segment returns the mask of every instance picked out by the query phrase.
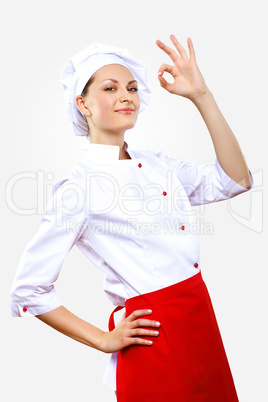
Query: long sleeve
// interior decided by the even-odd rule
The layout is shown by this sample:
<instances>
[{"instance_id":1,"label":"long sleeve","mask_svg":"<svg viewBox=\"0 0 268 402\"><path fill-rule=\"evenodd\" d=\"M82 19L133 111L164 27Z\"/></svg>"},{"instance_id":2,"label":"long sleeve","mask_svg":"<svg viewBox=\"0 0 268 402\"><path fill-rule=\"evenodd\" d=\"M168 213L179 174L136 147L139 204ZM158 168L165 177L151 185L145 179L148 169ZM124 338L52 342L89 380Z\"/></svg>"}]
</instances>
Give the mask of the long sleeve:
<instances>
[{"instance_id":1,"label":"long sleeve","mask_svg":"<svg viewBox=\"0 0 268 402\"><path fill-rule=\"evenodd\" d=\"M52 195L47 204L46 210L41 219L39 229L27 245L21 256L10 294L11 312L12 316L33 316L47 312L56 308L61 305L53 284L58 278L65 257L82 234L86 227L86 221L87 217L86 210L85 194L79 183L74 180L65 179L55 184L52 190Z\"/></svg>"},{"instance_id":2,"label":"long sleeve","mask_svg":"<svg viewBox=\"0 0 268 402\"><path fill-rule=\"evenodd\" d=\"M186 162L180 159L171 158L167 156L161 150L156 152L156 154L163 162L167 163L170 169L173 170L179 182L182 186L187 195L192 206L216 202L228 199L250 190L254 184L251 172L249 171L251 183L249 190L237 183L228 176L222 168L217 158L214 164L208 165L192 161Z\"/></svg>"},{"instance_id":3,"label":"long sleeve","mask_svg":"<svg viewBox=\"0 0 268 402\"><path fill-rule=\"evenodd\" d=\"M253 178L251 172L249 171L251 181L251 185L249 189L246 188L237 183L228 176L223 169L216 158L215 164L211 165L207 165L193 162L183 163L177 163L175 166L177 177L182 184L189 198L191 205L198 205L221 201L228 199L250 190L253 186Z\"/></svg>"}]
</instances>

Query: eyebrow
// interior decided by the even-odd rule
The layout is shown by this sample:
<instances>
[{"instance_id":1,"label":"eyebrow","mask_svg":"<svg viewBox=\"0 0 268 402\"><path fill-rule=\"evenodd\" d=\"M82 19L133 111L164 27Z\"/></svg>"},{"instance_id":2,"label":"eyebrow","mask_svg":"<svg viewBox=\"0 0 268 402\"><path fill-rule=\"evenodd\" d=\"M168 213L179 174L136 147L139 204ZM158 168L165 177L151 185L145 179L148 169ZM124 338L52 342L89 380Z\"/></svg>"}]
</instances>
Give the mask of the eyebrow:
<instances>
[{"instance_id":1,"label":"eyebrow","mask_svg":"<svg viewBox=\"0 0 268 402\"><path fill-rule=\"evenodd\" d=\"M114 79L106 79L102 81L101 82L109 80L115 82L113 83L118 83L118 81ZM133 81L129 81L128 84L128 85L133 83L136 82L137 84L137 81L135 80L131 80Z\"/></svg>"}]
</instances>

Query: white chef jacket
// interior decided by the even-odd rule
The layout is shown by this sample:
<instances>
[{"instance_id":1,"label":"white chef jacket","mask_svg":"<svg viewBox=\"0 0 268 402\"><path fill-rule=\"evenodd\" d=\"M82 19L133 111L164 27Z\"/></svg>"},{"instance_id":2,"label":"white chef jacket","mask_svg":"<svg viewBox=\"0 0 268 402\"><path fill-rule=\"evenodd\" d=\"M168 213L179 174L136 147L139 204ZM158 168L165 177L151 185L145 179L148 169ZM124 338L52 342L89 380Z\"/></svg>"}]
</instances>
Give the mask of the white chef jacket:
<instances>
[{"instance_id":1,"label":"white chef jacket","mask_svg":"<svg viewBox=\"0 0 268 402\"><path fill-rule=\"evenodd\" d=\"M214 165L206 165L194 162L188 162L166 156L161 149L157 151L131 149L125 140L124 146L131 159L119 160L119 146L102 144L88 143L74 169L65 177L54 184L45 212L42 216L39 229L27 245L21 257L11 291L11 312L13 316L33 316L47 312L62 305L55 290L54 283L57 279L65 258L75 244L105 275L104 291L114 305L124 305L126 299L171 285L191 277L200 271L199 243L195 215L192 206L219 201L233 197L248 190L235 182L223 171L217 159ZM116 369L117 353L112 353L104 377L104 383L116 390ZM254 183L250 172L251 181L251 189Z\"/></svg>"}]
</instances>

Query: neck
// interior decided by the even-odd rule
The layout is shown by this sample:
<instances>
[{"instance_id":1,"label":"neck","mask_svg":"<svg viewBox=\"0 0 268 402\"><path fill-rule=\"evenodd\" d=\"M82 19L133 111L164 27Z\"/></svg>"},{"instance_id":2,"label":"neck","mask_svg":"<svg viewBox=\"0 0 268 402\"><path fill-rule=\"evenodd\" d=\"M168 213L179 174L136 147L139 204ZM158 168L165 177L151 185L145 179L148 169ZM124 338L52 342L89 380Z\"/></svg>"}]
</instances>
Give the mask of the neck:
<instances>
[{"instance_id":1,"label":"neck","mask_svg":"<svg viewBox=\"0 0 268 402\"><path fill-rule=\"evenodd\" d=\"M118 134L118 133L114 135L110 133L108 134L97 135L95 132L94 135L90 135L90 141L91 143L102 144L111 145L115 145L119 146L120 149L119 154L119 159L131 159L129 155L125 150L124 141L124 133L120 134Z\"/></svg>"}]
</instances>

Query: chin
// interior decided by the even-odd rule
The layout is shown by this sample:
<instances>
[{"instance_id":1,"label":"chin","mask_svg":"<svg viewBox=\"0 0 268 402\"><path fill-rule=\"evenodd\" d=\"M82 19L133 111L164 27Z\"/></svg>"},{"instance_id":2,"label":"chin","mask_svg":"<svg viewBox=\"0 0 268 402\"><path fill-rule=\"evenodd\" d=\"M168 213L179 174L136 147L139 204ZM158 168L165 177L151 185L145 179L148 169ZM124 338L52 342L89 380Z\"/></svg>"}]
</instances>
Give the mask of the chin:
<instances>
[{"instance_id":1,"label":"chin","mask_svg":"<svg viewBox=\"0 0 268 402\"><path fill-rule=\"evenodd\" d=\"M123 124L121 125L117 125L119 126L115 127L115 130L121 131L123 130L127 130L131 129L135 127L135 122L131 122L133 123L129 123L124 125Z\"/></svg>"}]
</instances>

